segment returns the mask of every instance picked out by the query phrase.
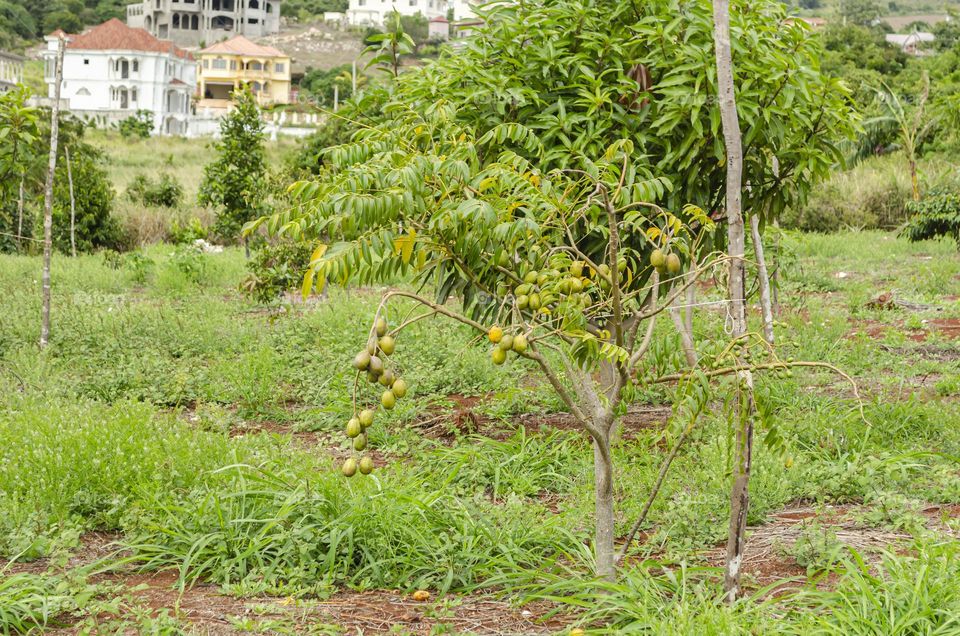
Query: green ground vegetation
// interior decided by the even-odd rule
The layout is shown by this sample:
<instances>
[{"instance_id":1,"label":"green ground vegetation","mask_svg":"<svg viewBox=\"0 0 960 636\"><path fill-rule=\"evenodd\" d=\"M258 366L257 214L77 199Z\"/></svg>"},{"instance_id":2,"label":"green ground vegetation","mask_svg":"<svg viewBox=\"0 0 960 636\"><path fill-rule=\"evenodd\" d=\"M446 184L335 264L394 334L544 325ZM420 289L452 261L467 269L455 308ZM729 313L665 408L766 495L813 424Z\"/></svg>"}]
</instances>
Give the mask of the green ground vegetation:
<instances>
[{"instance_id":1,"label":"green ground vegetation","mask_svg":"<svg viewBox=\"0 0 960 636\"><path fill-rule=\"evenodd\" d=\"M40 297L38 257L0 256L0 285L5 315L0 334L0 551L11 564L0 568L0 632L68 624L92 629L106 612L117 617L113 626L136 630L190 629L185 614L122 611L128 591L106 584L95 572L172 569L185 585L212 581L226 595L322 598L339 589L429 589L453 598L489 589L515 601L549 599L563 616L599 633L821 633L825 634L960 633L955 504L960 503L960 350L945 326L960 318L958 260L952 241L910 244L886 232L848 232L830 236L785 233L769 248L778 255L782 355L831 362L852 375L863 399L863 419L849 384L832 374L799 370L792 377L763 379L759 389L764 415L757 445L750 520L761 534L784 508L842 511L859 532L898 536L883 549L848 546L828 533L838 515L822 514L820 528L784 544L774 557L787 574L834 572L833 584L725 607L710 553L726 535L731 444L727 421L707 414L670 472L635 553L616 583L600 584L588 580L592 500L590 451L581 435L546 425L561 406L520 362L493 367L485 347L445 321L419 323L404 332L396 361L413 390L370 431L378 466L373 479L345 480L336 468L347 449L339 431L350 412L351 358L366 335L381 292L370 289L331 290L328 300L260 306L235 291L246 270L241 249L211 255L163 244L122 256L98 254L54 258L53 339L44 354L37 351ZM640 511L677 425L666 414L646 426L627 423L617 448L618 534L622 536ZM118 557L78 567L67 565L92 531L116 533ZM706 309L697 316L697 335L720 334L723 314ZM647 409L670 403L670 387L647 387ZM905 304L884 308L870 301L884 291Z\"/></svg>"}]
</instances>

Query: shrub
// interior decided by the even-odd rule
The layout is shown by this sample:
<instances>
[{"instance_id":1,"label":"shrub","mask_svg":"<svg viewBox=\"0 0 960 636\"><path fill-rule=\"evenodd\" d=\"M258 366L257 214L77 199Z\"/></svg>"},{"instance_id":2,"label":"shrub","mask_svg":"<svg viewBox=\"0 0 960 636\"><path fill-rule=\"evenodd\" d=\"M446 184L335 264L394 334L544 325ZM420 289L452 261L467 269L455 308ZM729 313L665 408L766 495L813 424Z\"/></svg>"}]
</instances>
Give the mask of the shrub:
<instances>
[{"instance_id":1,"label":"shrub","mask_svg":"<svg viewBox=\"0 0 960 636\"><path fill-rule=\"evenodd\" d=\"M268 303L278 298L282 293L299 287L310 260L310 246L304 243L289 241L282 241L275 244L265 244L248 263L249 273L240 286L242 291L261 303Z\"/></svg>"},{"instance_id":2,"label":"shrub","mask_svg":"<svg viewBox=\"0 0 960 636\"><path fill-rule=\"evenodd\" d=\"M169 241L175 244L192 244L198 239L207 239L209 235L209 231L197 217L192 217L186 224L181 225L179 221L174 220L170 227L169 236Z\"/></svg>"},{"instance_id":3,"label":"shrub","mask_svg":"<svg viewBox=\"0 0 960 636\"><path fill-rule=\"evenodd\" d=\"M119 122L118 127L121 136L125 138L134 137L144 139L149 138L152 133L154 126L154 117L151 111L141 109L131 116Z\"/></svg>"},{"instance_id":4,"label":"shrub","mask_svg":"<svg viewBox=\"0 0 960 636\"><path fill-rule=\"evenodd\" d=\"M146 206L163 207L171 208L179 205L183 199L184 189L172 175L164 173L155 181L143 174L137 175L126 191L126 195L129 200Z\"/></svg>"},{"instance_id":5,"label":"shrub","mask_svg":"<svg viewBox=\"0 0 960 636\"><path fill-rule=\"evenodd\" d=\"M120 224L112 215L112 205L115 194L102 163L102 152L83 142L71 145L71 168L75 206L75 232L77 251L90 251L101 248L122 249L126 243ZM53 239L55 247L64 252L69 252L71 248L70 228L71 224L71 195L65 160L58 163L54 192L53 227ZM42 216L38 215L37 222L42 222ZM42 231L37 231L37 235L42 235Z\"/></svg>"},{"instance_id":6,"label":"shrub","mask_svg":"<svg viewBox=\"0 0 960 636\"><path fill-rule=\"evenodd\" d=\"M941 191L930 194L919 201L909 203L907 209L912 216L901 233L911 241L918 241L944 237L949 237L956 241L960 249L960 195L954 192Z\"/></svg>"}]
</instances>

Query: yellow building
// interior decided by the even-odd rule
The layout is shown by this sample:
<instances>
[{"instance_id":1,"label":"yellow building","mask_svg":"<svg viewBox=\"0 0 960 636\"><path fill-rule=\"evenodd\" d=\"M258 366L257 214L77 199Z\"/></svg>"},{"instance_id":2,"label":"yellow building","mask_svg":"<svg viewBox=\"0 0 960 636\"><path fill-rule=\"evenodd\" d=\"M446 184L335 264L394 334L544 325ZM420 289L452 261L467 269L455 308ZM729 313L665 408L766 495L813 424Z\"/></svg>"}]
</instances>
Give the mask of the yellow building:
<instances>
[{"instance_id":1,"label":"yellow building","mask_svg":"<svg viewBox=\"0 0 960 636\"><path fill-rule=\"evenodd\" d=\"M198 85L199 97L198 108L226 109L230 106L230 93L248 84L261 106L290 103L291 83L291 58L275 48L255 44L241 34L201 50L197 55L199 60Z\"/></svg>"}]
</instances>

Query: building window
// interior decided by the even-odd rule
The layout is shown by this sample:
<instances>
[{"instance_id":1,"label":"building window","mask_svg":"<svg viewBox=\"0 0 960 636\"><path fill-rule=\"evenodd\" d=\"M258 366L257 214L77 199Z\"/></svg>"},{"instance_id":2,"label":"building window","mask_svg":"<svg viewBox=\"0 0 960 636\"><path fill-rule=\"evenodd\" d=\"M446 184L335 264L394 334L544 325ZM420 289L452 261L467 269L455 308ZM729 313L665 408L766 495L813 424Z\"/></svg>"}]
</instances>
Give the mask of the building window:
<instances>
[{"instance_id":1,"label":"building window","mask_svg":"<svg viewBox=\"0 0 960 636\"><path fill-rule=\"evenodd\" d=\"M138 91L135 87L133 90L132 88L131 98L131 102L136 103L138 99Z\"/></svg>"},{"instance_id":2,"label":"building window","mask_svg":"<svg viewBox=\"0 0 960 636\"><path fill-rule=\"evenodd\" d=\"M278 73L284 73L285 71L285 64L281 63L276 63L274 67L275 72Z\"/></svg>"},{"instance_id":3,"label":"building window","mask_svg":"<svg viewBox=\"0 0 960 636\"><path fill-rule=\"evenodd\" d=\"M90 60L88 58L84 58L83 60L83 64L85 65L89 65L90 64Z\"/></svg>"},{"instance_id":4,"label":"building window","mask_svg":"<svg viewBox=\"0 0 960 636\"><path fill-rule=\"evenodd\" d=\"M237 61L235 60L231 60L230 63L230 70L234 70L233 71L237 70Z\"/></svg>"},{"instance_id":5,"label":"building window","mask_svg":"<svg viewBox=\"0 0 960 636\"><path fill-rule=\"evenodd\" d=\"M204 59L203 62L203 68L205 69L209 69L209 61L208 59Z\"/></svg>"},{"instance_id":6,"label":"building window","mask_svg":"<svg viewBox=\"0 0 960 636\"><path fill-rule=\"evenodd\" d=\"M134 73L138 73L139 71L139 62L138 60L134 60L132 64L132 69Z\"/></svg>"},{"instance_id":7,"label":"building window","mask_svg":"<svg viewBox=\"0 0 960 636\"><path fill-rule=\"evenodd\" d=\"M218 59L213 60L212 67L214 69L221 70L225 70L227 67L227 61L221 58L216 58Z\"/></svg>"}]
</instances>

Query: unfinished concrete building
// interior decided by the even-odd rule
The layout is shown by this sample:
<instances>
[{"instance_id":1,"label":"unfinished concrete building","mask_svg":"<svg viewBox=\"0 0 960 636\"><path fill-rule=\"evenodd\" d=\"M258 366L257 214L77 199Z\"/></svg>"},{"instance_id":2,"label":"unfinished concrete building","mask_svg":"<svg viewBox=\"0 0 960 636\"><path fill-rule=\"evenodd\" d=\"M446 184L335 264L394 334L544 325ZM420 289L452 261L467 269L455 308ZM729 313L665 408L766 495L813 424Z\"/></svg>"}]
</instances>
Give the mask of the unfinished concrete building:
<instances>
[{"instance_id":1,"label":"unfinished concrete building","mask_svg":"<svg viewBox=\"0 0 960 636\"><path fill-rule=\"evenodd\" d=\"M209 45L237 35L255 38L278 33L280 26L280 10L281 0L144 0L127 6L127 24L132 27L143 28L156 37L173 41L180 46L193 47L203 44Z\"/></svg>"}]
</instances>

